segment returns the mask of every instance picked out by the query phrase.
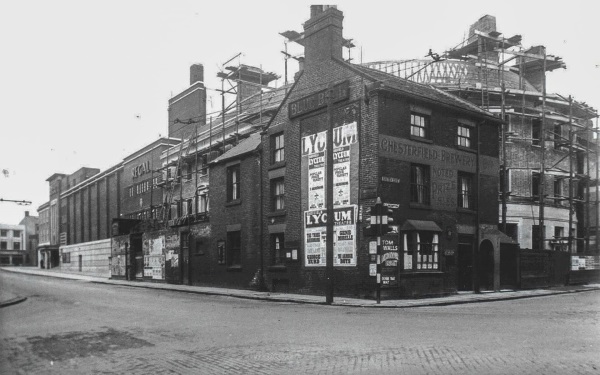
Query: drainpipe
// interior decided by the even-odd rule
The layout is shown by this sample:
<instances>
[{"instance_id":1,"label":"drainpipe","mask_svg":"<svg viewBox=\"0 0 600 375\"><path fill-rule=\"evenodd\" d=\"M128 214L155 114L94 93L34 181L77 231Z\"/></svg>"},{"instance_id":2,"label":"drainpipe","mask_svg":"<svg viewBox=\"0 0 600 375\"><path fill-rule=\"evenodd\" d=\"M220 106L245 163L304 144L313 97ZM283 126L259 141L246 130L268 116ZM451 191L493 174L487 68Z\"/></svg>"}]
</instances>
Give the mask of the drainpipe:
<instances>
[{"instance_id":1,"label":"drainpipe","mask_svg":"<svg viewBox=\"0 0 600 375\"><path fill-rule=\"evenodd\" d=\"M480 193L481 189L480 184L480 136L481 128L484 122L482 120L477 127L477 130L476 168L477 199L476 224L476 243L473 249L473 291L476 293L480 293L480 280L479 276L480 262L480 245L481 241L480 218Z\"/></svg>"}]
</instances>

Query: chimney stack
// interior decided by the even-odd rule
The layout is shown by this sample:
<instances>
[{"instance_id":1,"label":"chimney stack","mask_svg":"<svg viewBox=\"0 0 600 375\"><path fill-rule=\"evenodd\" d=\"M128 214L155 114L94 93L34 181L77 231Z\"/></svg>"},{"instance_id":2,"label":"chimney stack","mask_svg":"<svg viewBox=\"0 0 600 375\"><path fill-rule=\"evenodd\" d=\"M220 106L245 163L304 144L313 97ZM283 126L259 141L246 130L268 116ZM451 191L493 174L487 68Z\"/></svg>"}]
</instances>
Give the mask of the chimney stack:
<instances>
[{"instance_id":1,"label":"chimney stack","mask_svg":"<svg viewBox=\"0 0 600 375\"><path fill-rule=\"evenodd\" d=\"M301 41L305 48L305 59L306 67L309 68L313 62L327 60L331 58L336 58L343 60L342 52L343 42L342 32L343 30L343 13L337 9L336 5L314 5L310 6L311 16L309 20L304 23L304 39Z\"/></svg>"},{"instance_id":2,"label":"chimney stack","mask_svg":"<svg viewBox=\"0 0 600 375\"><path fill-rule=\"evenodd\" d=\"M201 81L199 82L203 82L204 78L204 69L202 64L194 64L190 66L190 85L192 85L196 82Z\"/></svg>"},{"instance_id":3,"label":"chimney stack","mask_svg":"<svg viewBox=\"0 0 600 375\"><path fill-rule=\"evenodd\" d=\"M29 211L25 211L25 217L28 217L29 215Z\"/></svg>"}]
</instances>

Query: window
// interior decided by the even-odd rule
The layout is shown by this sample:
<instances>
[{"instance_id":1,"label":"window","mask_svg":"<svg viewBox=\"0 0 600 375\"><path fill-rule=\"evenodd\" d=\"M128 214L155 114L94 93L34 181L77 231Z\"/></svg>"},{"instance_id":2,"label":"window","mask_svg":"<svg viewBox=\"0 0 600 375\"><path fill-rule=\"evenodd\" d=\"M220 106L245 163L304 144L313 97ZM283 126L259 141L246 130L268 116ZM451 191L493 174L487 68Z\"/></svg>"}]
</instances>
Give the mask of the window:
<instances>
[{"instance_id":1,"label":"window","mask_svg":"<svg viewBox=\"0 0 600 375\"><path fill-rule=\"evenodd\" d=\"M427 138L428 134L429 124L429 117L419 114L415 113L411 113L411 135L424 138Z\"/></svg>"},{"instance_id":2,"label":"window","mask_svg":"<svg viewBox=\"0 0 600 375\"><path fill-rule=\"evenodd\" d=\"M185 178L186 180L190 180L192 177L192 171L193 169L191 163L187 163L185 166Z\"/></svg>"},{"instance_id":3,"label":"window","mask_svg":"<svg viewBox=\"0 0 600 375\"><path fill-rule=\"evenodd\" d=\"M0 241L0 249L3 250L7 250L7 242L5 241Z\"/></svg>"},{"instance_id":4,"label":"window","mask_svg":"<svg viewBox=\"0 0 600 375\"><path fill-rule=\"evenodd\" d=\"M13 230L13 237L16 238L20 238L21 236L21 231L19 230Z\"/></svg>"},{"instance_id":5,"label":"window","mask_svg":"<svg viewBox=\"0 0 600 375\"><path fill-rule=\"evenodd\" d=\"M555 198L559 198L561 198L563 195L563 188L562 179L557 177L554 177L554 183L553 181L554 189L554 194ZM556 203L560 203L560 200L558 199L556 201Z\"/></svg>"},{"instance_id":6,"label":"window","mask_svg":"<svg viewBox=\"0 0 600 375\"><path fill-rule=\"evenodd\" d=\"M463 147L470 148L471 146L471 128L467 126L460 124L459 123L457 130L457 143L458 145Z\"/></svg>"},{"instance_id":7,"label":"window","mask_svg":"<svg viewBox=\"0 0 600 375\"><path fill-rule=\"evenodd\" d=\"M129 197L133 197L134 195L134 191L133 187L129 187L128 189L128 193Z\"/></svg>"},{"instance_id":8,"label":"window","mask_svg":"<svg viewBox=\"0 0 600 375\"><path fill-rule=\"evenodd\" d=\"M208 198L207 194L203 194L198 196L198 211L199 213L203 213L208 212L209 206Z\"/></svg>"},{"instance_id":9,"label":"window","mask_svg":"<svg viewBox=\"0 0 600 375\"><path fill-rule=\"evenodd\" d=\"M21 248L21 243L19 242L13 242L13 249L16 250L20 250Z\"/></svg>"},{"instance_id":10,"label":"window","mask_svg":"<svg viewBox=\"0 0 600 375\"><path fill-rule=\"evenodd\" d=\"M272 136L271 137L272 163L276 163L281 162L285 160L284 147L284 133L280 133Z\"/></svg>"},{"instance_id":11,"label":"window","mask_svg":"<svg viewBox=\"0 0 600 375\"><path fill-rule=\"evenodd\" d=\"M227 201L229 202L241 199L240 198L240 169L238 164L227 168Z\"/></svg>"},{"instance_id":12,"label":"window","mask_svg":"<svg viewBox=\"0 0 600 375\"><path fill-rule=\"evenodd\" d=\"M403 233L403 238L404 270L435 270L439 268L439 248L438 233L427 231L411 231Z\"/></svg>"},{"instance_id":13,"label":"window","mask_svg":"<svg viewBox=\"0 0 600 375\"><path fill-rule=\"evenodd\" d=\"M473 185L473 179L472 175L465 174L463 173L459 173L458 178L458 208L471 209L471 210L475 209L474 205L473 192L474 194Z\"/></svg>"},{"instance_id":14,"label":"window","mask_svg":"<svg viewBox=\"0 0 600 375\"><path fill-rule=\"evenodd\" d=\"M70 255L72 255L69 253L63 253L62 256L62 262L65 263L71 263L71 259Z\"/></svg>"},{"instance_id":15,"label":"window","mask_svg":"<svg viewBox=\"0 0 600 375\"><path fill-rule=\"evenodd\" d=\"M285 193L285 187L283 178L278 178L280 179L275 179L271 181L272 205L272 210L283 210L285 207L285 199L284 201Z\"/></svg>"},{"instance_id":16,"label":"window","mask_svg":"<svg viewBox=\"0 0 600 375\"><path fill-rule=\"evenodd\" d=\"M411 191L410 198L412 203L416 203L420 204L429 205L430 203L430 180L429 167L424 165L411 165Z\"/></svg>"},{"instance_id":17,"label":"window","mask_svg":"<svg viewBox=\"0 0 600 375\"><path fill-rule=\"evenodd\" d=\"M271 235L271 246L273 258L273 264L277 265L278 264L284 264L285 259L284 242L284 233L276 233Z\"/></svg>"},{"instance_id":18,"label":"window","mask_svg":"<svg viewBox=\"0 0 600 375\"><path fill-rule=\"evenodd\" d=\"M537 172L532 172L531 192L532 198L537 199L539 199L540 183L540 174Z\"/></svg>"},{"instance_id":19,"label":"window","mask_svg":"<svg viewBox=\"0 0 600 375\"><path fill-rule=\"evenodd\" d=\"M227 232L227 240L226 244L227 248L227 253L226 260L228 266L241 266L241 240L240 231Z\"/></svg>"},{"instance_id":20,"label":"window","mask_svg":"<svg viewBox=\"0 0 600 375\"><path fill-rule=\"evenodd\" d=\"M563 141L562 136L562 128L560 124L556 124L555 126L554 124L554 148L556 149L560 149L562 145Z\"/></svg>"},{"instance_id":21,"label":"window","mask_svg":"<svg viewBox=\"0 0 600 375\"><path fill-rule=\"evenodd\" d=\"M189 199L185 199L182 203L182 216L193 214L193 202L191 198Z\"/></svg>"},{"instance_id":22,"label":"window","mask_svg":"<svg viewBox=\"0 0 600 375\"><path fill-rule=\"evenodd\" d=\"M541 143L541 121L537 119L533 119L535 120L532 120L532 145L538 145L538 147Z\"/></svg>"},{"instance_id":23,"label":"window","mask_svg":"<svg viewBox=\"0 0 600 375\"><path fill-rule=\"evenodd\" d=\"M6 230L0 230L0 237L7 237L8 235L8 231Z\"/></svg>"}]
</instances>

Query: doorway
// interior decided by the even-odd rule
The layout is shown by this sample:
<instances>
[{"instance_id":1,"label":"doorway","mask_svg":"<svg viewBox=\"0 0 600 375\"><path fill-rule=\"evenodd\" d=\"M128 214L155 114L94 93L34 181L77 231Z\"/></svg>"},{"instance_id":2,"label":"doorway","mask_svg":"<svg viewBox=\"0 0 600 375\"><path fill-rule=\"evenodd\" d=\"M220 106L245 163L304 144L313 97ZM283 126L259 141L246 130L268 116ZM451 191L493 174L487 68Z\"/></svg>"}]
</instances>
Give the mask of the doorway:
<instances>
[{"instance_id":1,"label":"doorway","mask_svg":"<svg viewBox=\"0 0 600 375\"><path fill-rule=\"evenodd\" d=\"M457 264L458 268L457 287L458 291L473 291L473 236L463 235L459 235L458 240L458 249Z\"/></svg>"},{"instance_id":2,"label":"doorway","mask_svg":"<svg viewBox=\"0 0 600 375\"><path fill-rule=\"evenodd\" d=\"M190 270L190 236L189 232L182 232L180 236L181 259L180 266L181 266L182 284L187 285L191 285Z\"/></svg>"},{"instance_id":3,"label":"doorway","mask_svg":"<svg viewBox=\"0 0 600 375\"><path fill-rule=\"evenodd\" d=\"M480 288L483 290L494 290L494 247L490 240L485 240L480 243L479 254L480 254L479 259L480 259L479 266L479 272Z\"/></svg>"},{"instance_id":4,"label":"doorway","mask_svg":"<svg viewBox=\"0 0 600 375\"><path fill-rule=\"evenodd\" d=\"M80 255L82 254L78 255L78 264L79 272L82 272L83 267L82 262L82 255Z\"/></svg>"}]
</instances>

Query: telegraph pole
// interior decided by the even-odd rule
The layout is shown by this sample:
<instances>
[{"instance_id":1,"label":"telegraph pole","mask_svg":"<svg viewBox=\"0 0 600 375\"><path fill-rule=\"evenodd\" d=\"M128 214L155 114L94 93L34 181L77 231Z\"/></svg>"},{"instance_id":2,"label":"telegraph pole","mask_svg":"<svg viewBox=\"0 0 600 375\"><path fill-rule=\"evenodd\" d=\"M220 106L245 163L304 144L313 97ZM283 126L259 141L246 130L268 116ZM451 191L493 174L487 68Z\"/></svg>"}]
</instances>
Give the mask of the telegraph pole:
<instances>
[{"instance_id":1,"label":"telegraph pole","mask_svg":"<svg viewBox=\"0 0 600 375\"><path fill-rule=\"evenodd\" d=\"M326 145L326 212L327 216L326 225L326 304L332 304L334 296L334 270L333 263L334 259L333 252L334 243L333 239L334 233L333 191L333 138L332 93L332 84L329 83L326 95L327 105L327 122Z\"/></svg>"}]
</instances>

